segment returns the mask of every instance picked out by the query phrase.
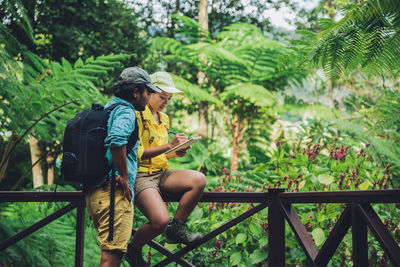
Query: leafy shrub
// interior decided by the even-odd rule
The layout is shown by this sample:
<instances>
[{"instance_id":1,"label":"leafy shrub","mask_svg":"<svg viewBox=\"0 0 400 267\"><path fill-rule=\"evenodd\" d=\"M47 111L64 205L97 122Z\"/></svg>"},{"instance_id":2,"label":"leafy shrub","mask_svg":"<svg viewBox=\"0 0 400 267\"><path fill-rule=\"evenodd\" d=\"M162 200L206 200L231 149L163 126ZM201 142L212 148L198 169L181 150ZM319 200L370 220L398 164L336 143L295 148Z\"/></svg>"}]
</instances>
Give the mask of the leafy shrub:
<instances>
[{"instance_id":1,"label":"leafy shrub","mask_svg":"<svg viewBox=\"0 0 400 267\"><path fill-rule=\"evenodd\" d=\"M310 191L384 189L394 188L398 186L392 176L399 174L392 171L392 166L381 161L377 161L369 152L370 144L357 144L348 142L343 138L332 137L341 135L331 129L331 134L323 130L311 137L303 137L295 142L288 142L283 135L275 143L275 147L270 152L269 161L262 164L253 171L231 173L226 168L222 177L208 177L207 191L228 192L234 191L257 192L266 191L270 188L286 188L287 192ZM267 220L267 208L209 241L204 245L188 254L185 258L190 262L199 266L266 266L268 253ZM344 204L295 204L294 207L304 225L319 249L334 226L344 208ZM195 231L204 233L213 230L243 213L255 205L251 204L230 203L200 203L191 216L189 222L189 227ZM307 266L308 262L289 226L286 223L286 263L291 266ZM399 216L395 212L395 204L374 204L374 208L397 240L400 238L398 226L400 222ZM351 266L352 262L351 256L352 244L351 234L347 233L328 266ZM368 236L370 261L373 266L388 266L389 260L373 236ZM161 254L152 249L147 248L152 262L157 262L164 258ZM182 246L165 244L163 235L155 239L172 251ZM136 227L147 221L136 213L135 218ZM171 215L175 211L177 203L167 203Z\"/></svg>"},{"instance_id":2,"label":"leafy shrub","mask_svg":"<svg viewBox=\"0 0 400 267\"><path fill-rule=\"evenodd\" d=\"M74 265L75 259L75 245L76 209L66 214L30 235L19 241L0 253L0 265L11 266L70 266ZM26 203L0 203L0 240L6 240L33 224L63 207L66 203L50 202L41 203L31 202ZM86 212L85 219L84 266L95 266L99 264L100 260L100 249L97 243L97 235L94 229L87 213ZM72 188L62 188L58 185L58 190L75 190ZM54 188L46 186L40 190L47 190Z\"/></svg>"}]
</instances>

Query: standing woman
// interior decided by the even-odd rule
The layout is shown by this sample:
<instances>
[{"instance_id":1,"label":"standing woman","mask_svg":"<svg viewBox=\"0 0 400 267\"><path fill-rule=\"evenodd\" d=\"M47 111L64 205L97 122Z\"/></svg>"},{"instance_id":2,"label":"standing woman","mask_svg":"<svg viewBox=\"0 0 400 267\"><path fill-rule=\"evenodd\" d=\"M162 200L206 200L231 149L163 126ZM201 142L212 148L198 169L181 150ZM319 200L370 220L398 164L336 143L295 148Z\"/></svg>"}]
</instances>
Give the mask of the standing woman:
<instances>
[{"instance_id":1,"label":"standing woman","mask_svg":"<svg viewBox=\"0 0 400 267\"><path fill-rule=\"evenodd\" d=\"M135 204L144 215L148 218L149 222L139 227L129 245L126 259L133 267L148 266L142 256L142 247L166 229L166 239L168 243L181 243L188 244L201 238L201 234L189 232L186 226L186 221L201 197L206 184L206 179L203 173L192 170L169 170L168 158L175 157L183 157L188 149L178 151L171 155L163 154L168 150L188 140L187 136L182 133L176 134L170 142L168 142L169 117L163 111L169 103L174 93L184 94L181 90L176 88L170 75L165 72L158 72L150 75L152 83L163 92L151 95L147 106L143 113L137 112L140 139L144 150L140 160L134 188ZM176 212L171 222L166 206L161 196L162 191L177 193L183 193Z\"/></svg>"}]
</instances>

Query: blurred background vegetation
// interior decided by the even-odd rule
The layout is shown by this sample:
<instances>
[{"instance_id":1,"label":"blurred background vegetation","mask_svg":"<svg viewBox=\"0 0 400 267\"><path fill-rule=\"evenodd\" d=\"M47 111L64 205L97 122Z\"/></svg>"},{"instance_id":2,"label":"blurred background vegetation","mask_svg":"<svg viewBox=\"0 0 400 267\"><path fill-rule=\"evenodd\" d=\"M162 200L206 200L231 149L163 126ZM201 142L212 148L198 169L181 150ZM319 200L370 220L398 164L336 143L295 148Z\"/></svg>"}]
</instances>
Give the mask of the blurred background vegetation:
<instances>
[{"instance_id":1,"label":"blurred background vegetation","mask_svg":"<svg viewBox=\"0 0 400 267\"><path fill-rule=\"evenodd\" d=\"M262 191L272 187L285 187L292 191L343 190L398 188L400 181L400 78L400 2L396 0L320 0L311 8L303 8L299 1L291 0L279 1L205 0L183 1L88 0L84 1L34 0L2 0L0 4L0 118L0 190L55 190L76 190L63 180L59 169L65 123L78 112L95 102L106 103L112 96L110 89L123 68L137 64L149 72L166 71L172 75L176 86L185 92L184 97L176 96L167 110L173 130L204 137L203 141L194 145L185 157L172 160L172 168L187 168L200 170L208 176L208 190ZM235 266L265 264L267 243L260 241L267 227L260 214L196 252L187 256L197 265ZM9 266L69 266L73 258L73 239L68 243L58 242L74 231L74 214L59 220L0 254L0 263ZM2 240L57 208L57 204L19 204L1 203L0 208L0 233ZM317 245L324 240L342 207L331 207L331 216L325 216L327 207L306 207L300 207L302 221L307 224ZM198 205L190 225L205 230L249 207L245 205L230 208ZM90 221L87 221L85 256L86 267L96 265L100 256ZM288 22L290 29L275 26L265 14L272 10L278 12L285 9L296 15ZM295 264L306 265L306 258L297 247L293 236L288 236L288 262ZM351 264L350 237L336 254L332 266ZM393 208L377 207L381 210L397 239L399 219ZM387 259L372 238L371 263L386 264ZM40 246L44 242L55 251L28 249ZM135 221L141 222L143 218L137 211ZM161 255L154 254L151 259L160 259Z\"/></svg>"}]
</instances>

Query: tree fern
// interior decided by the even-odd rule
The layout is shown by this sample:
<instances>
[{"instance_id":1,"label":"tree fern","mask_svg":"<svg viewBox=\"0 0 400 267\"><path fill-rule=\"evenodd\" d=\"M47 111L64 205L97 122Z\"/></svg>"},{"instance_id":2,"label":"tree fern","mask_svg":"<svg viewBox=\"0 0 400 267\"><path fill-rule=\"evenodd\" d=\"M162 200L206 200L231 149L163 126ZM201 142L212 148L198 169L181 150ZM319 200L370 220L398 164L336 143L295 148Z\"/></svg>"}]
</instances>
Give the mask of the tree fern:
<instances>
[{"instance_id":1,"label":"tree fern","mask_svg":"<svg viewBox=\"0 0 400 267\"><path fill-rule=\"evenodd\" d=\"M94 82L121 64L121 60L127 59L130 55L112 55L88 58L85 62L79 60L73 64L64 59L59 62L44 60L31 52L17 41L3 24L0 24L0 109L1 115L0 124L2 132L11 132L17 139L10 151L3 155L0 169L4 167L13 149L27 134L34 135L39 140L46 140L47 147L61 140L66 121L58 114L67 113L71 117L79 110L89 106L94 100L104 104L106 100ZM68 105L68 108L59 109ZM29 130L34 127L33 131Z\"/></svg>"},{"instance_id":2,"label":"tree fern","mask_svg":"<svg viewBox=\"0 0 400 267\"><path fill-rule=\"evenodd\" d=\"M400 2L396 0L368 0L356 5L346 13L345 17L338 22L334 23L328 19L321 21L321 25L327 29L317 35L318 40L311 55L311 59L317 64L322 66L326 72L331 78L336 79L346 70L353 70L361 67L380 75L384 70L389 71L399 68L400 42Z\"/></svg>"},{"instance_id":3,"label":"tree fern","mask_svg":"<svg viewBox=\"0 0 400 267\"><path fill-rule=\"evenodd\" d=\"M197 71L201 70L206 75L203 86L224 102L226 127L230 130L234 155L236 159L240 143L246 143L245 133L252 125L252 121L259 113L262 107L271 106L275 101L269 90L276 90L283 87L293 77L297 77L299 68L292 63L287 55L295 52L287 48L285 44L275 41L269 40L254 26L246 24L236 24L228 26L218 35L218 39L212 42L202 41L188 44L183 35L180 42L167 38L154 38L153 47L165 55L164 59L178 70L184 66L194 66L193 70ZM188 40L192 35L189 24Z\"/></svg>"},{"instance_id":4,"label":"tree fern","mask_svg":"<svg viewBox=\"0 0 400 267\"><path fill-rule=\"evenodd\" d=\"M400 91L395 91L387 90L382 98L377 102L376 109L379 120L377 124L374 128L380 131L387 131L392 129L398 134L400 134ZM400 142L400 138L396 138L398 142Z\"/></svg>"},{"instance_id":5,"label":"tree fern","mask_svg":"<svg viewBox=\"0 0 400 267\"><path fill-rule=\"evenodd\" d=\"M211 40L209 32L201 27L200 26L198 22L186 16L181 16L176 14L172 14L171 16L174 21L177 22L178 26L175 30L176 34L177 32L176 38L186 44L191 43L195 43L199 41L206 42L211 42Z\"/></svg>"},{"instance_id":6,"label":"tree fern","mask_svg":"<svg viewBox=\"0 0 400 267\"><path fill-rule=\"evenodd\" d=\"M5 14L13 14L14 16L14 20L16 23L26 35L30 40L33 43L35 43L35 40L31 23L27 15L26 9L23 4L22 1L18 0L10 0L6 1L2 1L0 4L1 4L4 11L2 12ZM3 30L0 30L0 34L1 32ZM3 25L4 21L2 21Z\"/></svg>"},{"instance_id":7,"label":"tree fern","mask_svg":"<svg viewBox=\"0 0 400 267\"><path fill-rule=\"evenodd\" d=\"M173 79L175 86L184 92L186 97L190 99L196 99L196 101L205 101L217 104L219 105L223 105L222 101L208 93L207 91L201 89L196 85L195 85L184 79L172 73L170 73Z\"/></svg>"},{"instance_id":8,"label":"tree fern","mask_svg":"<svg viewBox=\"0 0 400 267\"><path fill-rule=\"evenodd\" d=\"M238 98L242 98L248 101L253 105L260 107L267 107L272 106L275 102L275 96L270 92L262 86L251 84L236 84L230 86L226 88L224 93L220 95L225 99Z\"/></svg>"}]
</instances>

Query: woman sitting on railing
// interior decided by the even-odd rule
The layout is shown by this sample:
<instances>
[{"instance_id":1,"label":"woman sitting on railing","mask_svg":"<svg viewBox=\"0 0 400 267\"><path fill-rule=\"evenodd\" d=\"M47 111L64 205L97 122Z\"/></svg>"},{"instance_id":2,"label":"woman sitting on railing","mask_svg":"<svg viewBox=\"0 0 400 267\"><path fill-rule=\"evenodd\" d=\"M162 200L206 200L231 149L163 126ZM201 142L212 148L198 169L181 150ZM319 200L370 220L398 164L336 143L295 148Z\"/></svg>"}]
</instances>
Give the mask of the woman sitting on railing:
<instances>
[{"instance_id":1,"label":"woman sitting on railing","mask_svg":"<svg viewBox=\"0 0 400 267\"><path fill-rule=\"evenodd\" d=\"M206 184L206 179L203 173L191 170L169 170L168 157L164 152L188 140L187 136L182 133L175 134L172 140L168 142L169 117L162 112L169 103L174 93L184 93L176 88L170 75L165 72L157 72L150 76L153 84L163 91L162 92L151 95L147 107L143 113L137 113L140 140L144 148L143 154L139 162L139 166L134 188L135 204L144 215L148 218L149 222L140 226L128 248L126 259L132 266L148 266L142 256L142 247L166 229L167 243L181 243L188 244L201 238L200 234L190 233L186 227L186 221L200 199ZM161 191L183 193L173 220L169 223L170 218L161 195ZM169 158L174 156L183 157L186 153L187 149L177 151Z\"/></svg>"}]
</instances>

